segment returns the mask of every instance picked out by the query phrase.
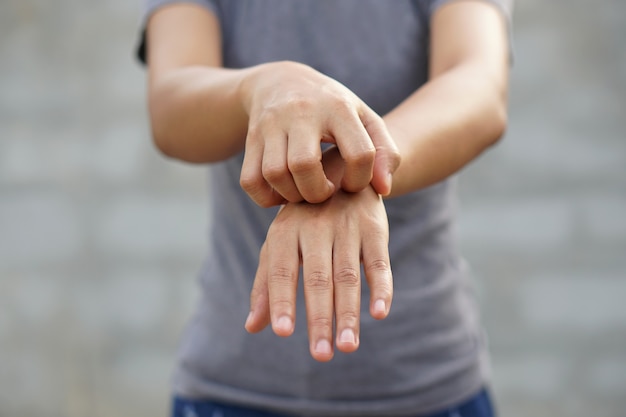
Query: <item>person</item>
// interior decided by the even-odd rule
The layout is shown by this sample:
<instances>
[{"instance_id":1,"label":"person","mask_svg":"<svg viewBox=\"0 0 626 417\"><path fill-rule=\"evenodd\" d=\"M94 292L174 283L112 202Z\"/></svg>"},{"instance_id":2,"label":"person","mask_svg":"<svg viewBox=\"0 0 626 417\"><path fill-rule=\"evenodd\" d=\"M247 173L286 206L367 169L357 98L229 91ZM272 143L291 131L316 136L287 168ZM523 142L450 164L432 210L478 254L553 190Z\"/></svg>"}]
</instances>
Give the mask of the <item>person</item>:
<instances>
[{"instance_id":1,"label":"person","mask_svg":"<svg viewBox=\"0 0 626 417\"><path fill-rule=\"evenodd\" d=\"M201 297L191 321L183 336L173 382L172 416L494 416L490 400L487 349L466 267L455 246L454 217L455 173L502 137L506 124L506 105L509 59L508 27L512 4L506 0L237 0L148 0L138 54L148 67L148 105L154 143L166 156L209 166L211 216L208 255L200 276Z\"/></svg>"}]
</instances>

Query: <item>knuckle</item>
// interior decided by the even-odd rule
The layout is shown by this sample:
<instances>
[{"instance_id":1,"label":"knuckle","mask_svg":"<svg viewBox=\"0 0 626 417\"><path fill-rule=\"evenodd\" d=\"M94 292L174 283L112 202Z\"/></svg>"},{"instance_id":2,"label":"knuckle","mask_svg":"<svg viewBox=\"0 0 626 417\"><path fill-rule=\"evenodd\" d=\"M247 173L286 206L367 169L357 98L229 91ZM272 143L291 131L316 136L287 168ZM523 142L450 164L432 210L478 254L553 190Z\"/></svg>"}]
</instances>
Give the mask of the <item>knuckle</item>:
<instances>
[{"instance_id":1,"label":"knuckle","mask_svg":"<svg viewBox=\"0 0 626 417\"><path fill-rule=\"evenodd\" d=\"M369 242L381 242L388 243L388 237L389 235L386 223L385 223L373 213L367 212L369 213L364 213L363 217L361 220L368 231L365 235L365 239ZM384 255L383 258L374 258L377 259L385 259Z\"/></svg>"},{"instance_id":2,"label":"knuckle","mask_svg":"<svg viewBox=\"0 0 626 417\"><path fill-rule=\"evenodd\" d=\"M258 118L254 126L260 134L262 130L262 126L273 125L277 123L280 119L280 116L283 112L279 105L273 104L275 103L270 103L263 108L258 116Z\"/></svg>"},{"instance_id":3,"label":"knuckle","mask_svg":"<svg viewBox=\"0 0 626 417\"><path fill-rule=\"evenodd\" d=\"M402 158L400 153L397 147L393 146L387 153L388 155L388 159L390 163L390 166L394 172L397 168L398 168L401 162Z\"/></svg>"},{"instance_id":4,"label":"knuckle","mask_svg":"<svg viewBox=\"0 0 626 417\"><path fill-rule=\"evenodd\" d=\"M262 167L262 173L264 178L270 182L275 182L284 178L287 171L287 169L285 166L278 164L268 164L264 163Z\"/></svg>"},{"instance_id":5,"label":"knuckle","mask_svg":"<svg viewBox=\"0 0 626 417\"><path fill-rule=\"evenodd\" d=\"M249 193L258 190L261 186L261 180L255 175L248 173L243 172L240 176L240 185L242 189Z\"/></svg>"},{"instance_id":6,"label":"knuckle","mask_svg":"<svg viewBox=\"0 0 626 417\"><path fill-rule=\"evenodd\" d=\"M308 288L315 289L327 289L331 287L331 278L329 274L325 272L321 271L313 271L308 274L306 278L306 284Z\"/></svg>"},{"instance_id":7,"label":"knuckle","mask_svg":"<svg viewBox=\"0 0 626 417\"><path fill-rule=\"evenodd\" d=\"M255 175L246 174L242 173L239 183L241 187L250 197L255 203L261 207L266 208L272 207L280 202L278 199L269 192L265 192L265 180Z\"/></svg>"},{"instance_id":8,"label":"knuckle","mask_svg":"<svg viewBox=\"0 0 626 417\"><path fill-rule=\"evenodd\" d=\"M375 272L389 272L390 270L390 266L388 261L384 259L375 259L367 262L366 266L368 270L368 271Z\"/></svg>"},{"instance_id":9,"label":"knuckle","mask_svg":"<svg viewBox=\"0 0 626 417\"><path fill-rule=\"evenodd\" d=\"M285 299L281 298L277 299L271 301L271 309L274 315L283 316L281 315L291 316L291 312L293 311L294 305L292 301Z\"/></svg>"},{"instance_id":10,"label":"knuckle","mask_svg":"<svg viewBox=\"0 0 626 417\"><path fill-rule=\"evenodd\" d=\"M342 94L336 94L333 98L333 105L332 107L335 112L336 113L344 115L344 114L348 113L351 115L355 115L355 106L353 100L346 96Z\"/></svg>"},{"instance_id":11,"label":"knuckle","mask_svg":"<svg viewBox=\"0 0 626 417\"><path fill-rule=\"evenodd\" d=\"M331 328L333 324L332 318L329 316L321 314L312 314L309 320L309 324L311 327L318 328L322 328L324 329Z\"/></svg>"},{"instance_id":12,"label":"knuckle","mask_svg":"<svg viewBox=\"0 0 626 417\"><path fill-rule=\"evenodd\" d=\"M353 268L349 267L341 268L341 269L335 273L334 280L336 284L345 286L349 286L353 287L359 285L360 281L360 275L359 271Z\"/></svg>"},{"instance_id":13,"label":"knuckle","mask_svg":"<svg viewBox=\"0 0 626 417\"><path fill-rule=\"evenodd\" d=\"M375 148L371 145L346 156L346 161L347 163L360 168L365 167L369 167L373 166L376 154Z\"/></svg>"},{"instance_id":14,"label":"knuckle","mask_svg":"<svg viewBox=\"0 0 626 417\"><path fill-rule=\"evenodd\" d=\"M305 174L315 170L320 163L319 159L314 155L309 154L305 155L300 155L289 158L288 162L288 166L289 170L295 174Z\"/></svg>"},{"instance_id":15,"label":"knuckle","mask_svg":"<svg viewBox=\"0 0 626 417\"><path fill-rule=\"evenodd\" d=\"M314 107L314 104L310 98L300 95L292 95L291 97L287 97L285 102L286 108L290 109L298 114L306 115L312 112Z\"/></svg>"},{"instance_id":16,"label":"knuckle","mask_svg":"<svg viewBox=\"0 0 626 417\"><path fill-rule=\"evenodd\" d=\"M354 328L358 327L359 319L359 313L356 311L348 310L340 313L338 318L341 323L341 326L345 327Z\"/></svg>"},{"instance_id":17,"label":"knuckle","mask_svg":"<svg viewBox=\"0 0 626 417\"><path fill-rule=\"evenodd\" d=\"M295 273L290 268L284 267L273 267L269 273L269 278L268 278L270 285L277 285L284 286L293 284L295 280Z\"/></svg>"},{"instance_id":18,"label":"knuckle","mask_svg":"<svg viewBox=\"0 0 626 417\"><path fill-rule=\"evenodd\" d=\"M259 140L262 136L261 131L261 127L259 121L255 121L253 122L251 121L249 125L247 130L246 141L247 142Z\"/></svg>"},{"instance_id":19,"label":"knuckle","mask_svg":"<svg viewBox=\"0 0 626 417\"><path fill-rule=\"evenodd\" d=\"M368 107L364 106L360 108L359 116L367 130L372 127L379 128L387 128L383 118L377 113Z\"/></svg>"}]
</instances>

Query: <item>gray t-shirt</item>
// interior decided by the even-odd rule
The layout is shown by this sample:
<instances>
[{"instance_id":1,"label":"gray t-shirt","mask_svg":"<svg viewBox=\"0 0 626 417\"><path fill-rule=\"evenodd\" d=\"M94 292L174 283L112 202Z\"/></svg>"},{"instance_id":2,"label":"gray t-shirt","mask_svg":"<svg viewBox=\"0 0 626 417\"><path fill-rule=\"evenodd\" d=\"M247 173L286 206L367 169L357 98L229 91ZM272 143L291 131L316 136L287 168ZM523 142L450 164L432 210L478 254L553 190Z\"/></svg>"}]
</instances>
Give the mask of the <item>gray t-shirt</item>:
<instances>
[{"instance_id":1,"label":"gray t-shirt","mask_svg":"<svg viewBox=\"0 0 626 417\"><path fill-rule=\"evenodd\" d=\"M369 291L364 283L360 349L351 355L338 352L330 363L320 363L310 358L303 299L300 291L295 334L289 338L279 338L268 329L256 335L247 334L243 327L249 308L249 296L257 264L259 249L277 209L260 209L240 190L239 177L243 156L239 155L209 167L210 199L210 227L207 257L200 276L201 298L194 316L183 336L173 383L174 394L191 398L205 398L306 416L399 416L439 410L463 400L479 390L487 382L488 366L485 343L465 265L456 250L454 231L454 179L449 179L421 191L385 201L390 225L390 254L394 277L394 299L389 317L381 322L371 319L368 310ZM221 24L225 67L240 68L277 60L301 61L342 82L382 116L427 81L429 22L433 11L448 0L421 1L395 0L191 0L216 14ZM146 16L161 6L177 0L148 0ZM509 17L511 0L491 0ZM143 38L138 53L143 57Z\"/></svg>"}]
</instances>

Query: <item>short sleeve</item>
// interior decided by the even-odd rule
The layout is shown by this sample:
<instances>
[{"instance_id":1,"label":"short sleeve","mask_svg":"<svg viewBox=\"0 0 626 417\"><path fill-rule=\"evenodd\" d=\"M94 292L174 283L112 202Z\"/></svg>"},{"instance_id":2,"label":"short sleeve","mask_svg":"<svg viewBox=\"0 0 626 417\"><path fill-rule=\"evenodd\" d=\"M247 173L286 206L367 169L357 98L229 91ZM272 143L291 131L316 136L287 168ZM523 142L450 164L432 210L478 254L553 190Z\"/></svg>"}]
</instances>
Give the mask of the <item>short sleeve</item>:
<instances>
[{"instance_id":1,"label":"short sleeve","mask_svg":"<svg viewBox=\"0 0 626 417\"><path fill-rule=\"evenodd\" d=\"M511 65L513 64L515 55L514 50L512 28L512 24L514 0L478 0L494 5L499 10L505 19L508 32L509 56L509 60ZM424 6L430 22L430 19L437 9L445 4L457 1L464 1L462 0L425 0Z\"/></svg>"},{"instance_id":2,"label":"short sleeve","mask_svg":"<svg viewBox=\"0 0 626 417\"><path fill-rule=\"evenodd\" d=\"M148 19L155 11L164 6L177 3L195 4L205 8L216 15L219 15L219 7L216 0L143 0L143 9L140 26L139 37L135 52L137 57L141 63L146 64L146 27Z\"/></svg>"},{"instance_id":3,"label":"short sleeve","mask_svg":"<svg viewBox=\"0 0 626 417\"><path fill-rule=\"evenodd\" d=\"M503 14L506 18L509 26L512 18L513 6L514 0L479 0L484 2L489 3L497 7ZM430 4L428 4L428 9L429 17L440 7L444 4L460 0L431 0L426 2Z\"/></svg>"}]
</instances>

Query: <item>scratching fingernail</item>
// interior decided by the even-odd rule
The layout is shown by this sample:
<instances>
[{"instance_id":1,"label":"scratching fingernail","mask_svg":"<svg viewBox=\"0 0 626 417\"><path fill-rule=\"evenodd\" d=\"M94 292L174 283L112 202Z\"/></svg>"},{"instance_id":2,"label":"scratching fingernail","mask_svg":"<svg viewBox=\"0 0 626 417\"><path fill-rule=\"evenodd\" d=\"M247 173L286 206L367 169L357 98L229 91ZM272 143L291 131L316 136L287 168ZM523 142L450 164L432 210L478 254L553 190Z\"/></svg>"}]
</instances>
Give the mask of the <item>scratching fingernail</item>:
<instances>
[{"instance_id":1,"label":"scratching fingernail","mask_svg":"<svg viewBox=\"0 0 626 417\"><path fill-rule=\"evenodd\" d=\"M321 354L330 354L331 352L331 346L329 342L325 339L323 339L318 341L315 347L315 352Z\"/></svg>"},{"instance_id":2,"label":"scratching fingernail","mask_svg":"<svg viewBox=\"0 0 626 417\"><path fill-rule=\"evenodd\" d=\"M352 344L356 343L356 340L354 332L350 329L344 329L340 335L339 341L343 343L350 343Z\"/></svg>"},{"instance_id":3,"label":"scratching fingernail","mask_svg":"<svg viewBox=\"0 0 626 417\"><path fill-rule=\"evenodd\" d=\"M379 299L379 300L376 301L374 305L374 311L375 313L384 314L386 313L386 308L385 303L384 301Z\"/></svg>"}]
</instances>

